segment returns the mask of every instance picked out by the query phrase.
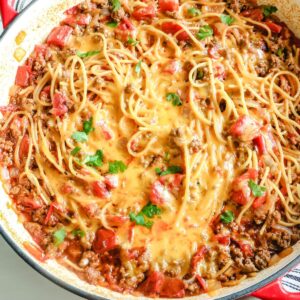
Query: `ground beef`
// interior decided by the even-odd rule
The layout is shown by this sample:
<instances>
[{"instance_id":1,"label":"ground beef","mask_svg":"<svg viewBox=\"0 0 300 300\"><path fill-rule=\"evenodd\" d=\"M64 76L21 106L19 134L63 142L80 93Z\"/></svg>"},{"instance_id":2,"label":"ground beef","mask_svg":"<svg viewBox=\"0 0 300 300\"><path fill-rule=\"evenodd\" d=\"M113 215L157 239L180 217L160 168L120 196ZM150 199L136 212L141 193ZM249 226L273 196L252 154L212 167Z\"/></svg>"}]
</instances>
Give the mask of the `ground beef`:
<instances>
[{"instance_id":1,"label":"ground beef","mask_svg":"<svg viewBox=\"0 0 300 300\"><path fill-rule=\"evenodd\" d=\"M194 154L199 152L202 148L202 143L198 137L194 137L192 141L189 146L189 150L191 154Z\"/></svg>"},{"instance_id":2,"label":"ground beef","mask_svg":"<svg viewBox=\"0 0 300 300\"><path fill-rule=\"evenodd\" d=\"M45 233L44 229L43 231L43 226L37 223L31 222L25 222L24 225L25 229L29 232L35 242L37 242L42 248L46 248L47 245L51 243L51 237Z\"/></svg>"},{"instance_id":3,"label":"ground beef","mask_svg":"<svg viewBox=\"0 0 300 300\"><path fill-rule=\"evenodd\" d=\"M265 249L261 248L263 249L258 249L258 250L255 254L254 261L255 265L259 271L260 270L267 268L271 257L269 250Z\"/></svg>"},{"instance_id":4,"label":"ground beef","mask_svg":"<svg viewBox=\"0 0 300 300\"><path fill-rule=\"evenodd\" d=\"M256 3L256 0L227 0L227 7L233 10L234 12L239 13L244 10L252 8Z\"/></svg>"},{"instance_id":5,"label":"ground beef","mask_svg":"<svg viewBox=\"0 0 300 300\"><path fill-rule=\"evenodd\" d=\"M268 74L270 66L268 61L266 60L260 60L256 66L255 65L255 69L257 73L260 77L264 77Z\"/></svg>"},{"instance_id":6,"label":"ground beef","mask_svg":"<svg viewBox=\"0 0 300 300\"><path fill-rule=\"evenodd\" d=\"M99 281L104 281L104 278L102 276L100 271L92 267L88 267L85 271L85 278L88 283L96 285L99 284Z\"/></svg>"},{"instance_id":7,"label":"ground beef","mask_svg":"<svg viewBox=\"0 0 300 300\"><path fill-rule=\"evenodd\" d=\"M79 266L83 268L86 267L96 268L97 267L100 265L100 260L99 255L92 251L85 251L82 256L81 260L79 262Z\"/></svg>"},{"instance_id":8,"label":"ground beef","mask_svg":"<svg viewBox=\"0 0 300 300\"><path fill-rule=\"evenodd\" d=\"M2 137L0 137L0 159L2 163L6 166L11 166L13 162L14 143L13 142Z\"/></svg>"},{"instance_id":9,"label":"ground beef","mask_svg":"<svg viewBox=\"0 0 300 300\"><path fill-rule=\"evenodd\" d=\"M268 244L270 249L278 251L279 250L287 248L291 245L291 235L289 232L285 231L277 231L273 232L267 233Z\"/></svg>"},{"instance_id":10,"label":"ground beef","mask_svg":"<svg viewBox=\"0 0 300 300\"><path fill-rule=\"evenodd\" d=\"M253 262L250 258L246 258L243 263L242 268L242 272L245 273L250 273L255 272L257 271L256 267Z\"/></svg>"},{"instance_id":11,"label":"ground beef","mask_svg":"<svg viewBox=\"0 0 300 300\"><path fill-rule=\"evenodd\" d=\"M119 22L126 17L126 14L123 8L121 8L117 10L112 12L111 14L111 18L116 21Z\"/></svg>"},{"instance_id":12,"label":"ground beef","mask_svg":"<svg viewBox=\"0 0 300 300\"><path fill-rule=\"evenodd\" d=\"M230 254L226 248L224 247L219 247L218 252L217 260L218 268L221 269L227 264L230 259Z\"/></svg>"}]
</instances>

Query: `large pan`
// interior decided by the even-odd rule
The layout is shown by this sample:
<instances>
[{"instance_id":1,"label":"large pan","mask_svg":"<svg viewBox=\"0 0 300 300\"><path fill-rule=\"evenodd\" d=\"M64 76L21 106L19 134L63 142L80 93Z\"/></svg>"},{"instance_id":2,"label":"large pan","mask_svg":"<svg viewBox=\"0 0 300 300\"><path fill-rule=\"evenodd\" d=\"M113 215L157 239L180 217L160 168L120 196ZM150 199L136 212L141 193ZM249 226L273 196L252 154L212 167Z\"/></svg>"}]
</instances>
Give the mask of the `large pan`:
<instances>
[{"instance_id":1,"label":"large pan","mask_svg":"<svg viewBox=\"0 0 300 300\"><path fill-rule=\"evenodd\" d=\"M8 94L9 88L14 81L16 70L19 63L15 60L14 55L17 48L21 48L26 51L25 60L32 50L35 44L40 43L60 20L63 16L63 11L72 6L80 2L80 0L53 0L49 1L39 0L35 0L20 14L10 23L10 22L17 14L11 7L13 0L0 0L0 6L2 13L4 25L8 25L0 40L0 105L5 105L8 101ZM40 273L57 284L85 298L92 299L120 299L124 300L141 299L148 299L146 298L129 296L116 293L104 288L93 286L81 280L75 275L54 261L50 260L44 262L40 262L25 249L24 243L32 240L30 236L18 220L17 216L10 207L10 200L1 185L0 190L0 232L4 238L19 255L29 264ZM224 288L213 295L205 295L187 298L200 300L205 299L235 299L261 289L253 295L260 296L265 299L300 299L300 294L287 294L281 287L279 280L263 289L261 288L272 282L287 272L294 266L300 262L300 242L294 247L294 251L275 265L259 273L255 278L251 278L246 280L236 287ZM259 2L265 4L272 4L277 6L279 10L278 14L299 37L300 35L300 0L264 0ZM17 45L16 38L21 31L25 32L26 36L21 45Z\"/></svg>"}]
</instances>

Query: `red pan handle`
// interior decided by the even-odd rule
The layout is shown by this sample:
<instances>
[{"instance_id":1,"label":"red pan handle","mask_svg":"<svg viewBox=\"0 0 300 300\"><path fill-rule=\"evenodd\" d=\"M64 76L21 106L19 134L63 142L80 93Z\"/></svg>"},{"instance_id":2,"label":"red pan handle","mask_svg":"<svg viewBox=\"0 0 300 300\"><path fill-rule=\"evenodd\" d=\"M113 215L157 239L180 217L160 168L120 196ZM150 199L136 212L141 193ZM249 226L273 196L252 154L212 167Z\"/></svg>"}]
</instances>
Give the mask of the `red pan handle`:
<instances>
[{"instance_id":1,"label":"red pan handle","mask_svg":"<svg viewBox=\"0 0 300 300\"><path fill-rule=\"evenodd\" d=\"M15 0L0 0L0 10L2 18L3 28L7 27L10 22L15 18L18 13L16 12L14 8L14 4Z\"/></svg>"},{"instance_id":2,"label":"red pan handle","mask_svg":"<svg viewBox=\"0 0 300 300\"><path fill-rule=\"evenodd\" d=\"M282 285L281 278L279 278L279 279L253 293L252 292L252 296L259 298L263 300L279 300L277 299L284 300L299 300L300 298L300 293L295 293L287 292Z\"/></svg>"}]
</instances>

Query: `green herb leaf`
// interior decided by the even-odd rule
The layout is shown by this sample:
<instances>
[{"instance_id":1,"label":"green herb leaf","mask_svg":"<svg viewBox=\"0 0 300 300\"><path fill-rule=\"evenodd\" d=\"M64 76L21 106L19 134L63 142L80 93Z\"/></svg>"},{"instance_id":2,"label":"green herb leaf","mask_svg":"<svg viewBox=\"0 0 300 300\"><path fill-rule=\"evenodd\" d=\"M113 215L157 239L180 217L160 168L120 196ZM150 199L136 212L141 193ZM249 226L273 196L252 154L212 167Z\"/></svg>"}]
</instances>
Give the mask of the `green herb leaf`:
<instances>
[{"instance_id":1,"label":"green herb leaf","mask_svg":"<svg viewBox=\"0 0 300 300\"><path fill-rule=\"evenodd\" d=\"M107 26L111 28L116 28L118 26L118 22L116 21L110 21L106 23Z\"/></svg>"},{"instance_id":2,"label":"green herb leaf","mask_svg":"<svg viewBox=\"0 0 300 300\"><path fill-rule=\"evenodd\" d=\"M75 156L80 152L81 148L77 146L78 147L76 147L71 151L71 155Z\"/></svg>"},{"instance_id":3,"label":"green herb leaf","mask_svg":"<svg viewBox=\"0 0 300 300\"><path fill-rule=\"evenodd\" d=\"M67 234L64 228L62 228L58 230L53 233L54 241L54 245L58 247L64 240Z\"/></svg>"},{"instance_id":4,"label":"green herb leaf","mask_svg":"<svg viewBox=\"0 0 300 300\"><path fill-rule=\"evenodd\" d=\"M263 196L266 190L266 187L263 187L256 184L253 180L249 180L248 184L252 192L252 193L255 197L259 197Z\"/></svg>"},{"instance_id":5,"label":"green herb leaf","mask_svg":"<svg viewBox=\"0 0 300 300\"><path fill-rule=\"evenodd\" d=\"M76 236L80 237L84 237L85 236L85 232L79 229L74 229L72 232L73 236L78 237Z\"/></svg>"},{"instance_id":6,"label":"green herb leaf","mask_svg":"<svg viewBox=\"0 0 300 300\"><path fill-rule=\"evenodd\" d=\"M276 56L282 57L282 56L284 53L284 48L279 48L276 53L278 55Z\"/></svg>"},{"instance_id":7,"label":"green herb leaf","mask_svg":"<svg viewBox=\"0 0 300 300\"><path fill-rule=\"evenodd\" d=\"M153 224L153 222L148 220L145 220L145 218L143 214L141 213L137 214L137 215L131 212L130 214L129 212L130 221L134 222L138 225L143 226L149 228L151 228Z\"/></svg>"},{"instance_id":8,"label":"green herb leaf","mask_svg":"<svg viewBox=\"0 0 300 300\"><path fill-rule=\"evenodd\" d=\"M171 166L166 169L168 170L163 171L159 168L154 169L159 176L163 176L171 174L175 174L182 173L183 171L181 167L179 166Z\"/></svg>"},{"instance_id":9,"label":"green herb leaf","mask_svg":"<svg viewBox=\"0 0 300 300\"><path fill-rule=\"evenodd\" d=\"M213 36L213 29L208 25L206 25L202 27L199 30L199 31L196 35L197 38L201 40L204 40L205 38Z\"/></svg>"},{"instance_id":10,"label":"green herb leaf","mask_svg":"<svg viewBox=\"0 0 300 300\"><path fill-rule=\"evenodd\" d=\"M73 139L78 142L86 142L88 139L88 137L86 133L84 132L79 131L74 133L73 133L71 137Z\"/></svg>"},{"instance_id":11,"label":"green herb leaf","mask_svg":"<svg viewBox=\"0 0 300 300\"><path fill-rule=\"evenodd\" d=\"M194 7L188 9L188 14L191 16L196 17L194 16L199 16L201 14L200 10Z\"/></svg>"},{"instance_id":12,"label":"green herb leaf","mask_svg":"<svg viewBox=\"0 0 300 300\"><path fill-rule=\"evenodd\" d=\"M100 51L93 51L83 52L77 51L76 55L77 53L77 57L78 56L81 58L85 58L90 57L96 55L100 53Z\"/></svg>"},{"instance_id":13,"label":"green herb leaf","mask_svg":"<svg viewBox=\"0 0 300 300\"><path fill-rule=\"evenodd\" d=\"M83 163L89 166L96 167L101 167L103 164L103 152L101 150L97 150L95 154L95 155L88 156L84 159Z\"/></svg>"},{"instance_id":14,"label":"green herb leaf","mask_svg":"<svg viewBox=\"0 0 300 300\"><path fill-rule=\"evenodd\" d=\"M222 22L223 23L227 25L230 25L236 20L229 15L222 14L220 17L220 18Z\"/></svg>"},{"instance_id":15,"label":"green herb leaf","mask_svg":"<svg viewBox=\"0 0 300 300\"><path fill-rule=\"evenodd\" d=\"M88 121L84 121L83 125L83 129L86 134L88 134L96 129L94 128L93 127L93 118L91 117Z\"/></svg>"},{"instance_id":16,"label":"green herb leaf","mask_svg":"<svg viewBox=\"0 0 300 300\"><path fill-rule=\"evenodd\" d=\"M224 224L228 224L231 223L234 219L234 215L232 211L226 211L222 213L220 217L221 222L226 223Z\"/></svg>"},{"instance_id":17,"label":"green herb leaf","mask_svg":"<svg viewBox=\"0 0 300 300\"><path fill-rule=\"evenodd\" d=\"M198 80L202 80L204 77L204 71L202 70L197 70L196 79Z\"/></svg>"},{"instance_id":18,"label":"green herb leaf","mask_svg":"<svg viewBox=\"0 0 300 300\"><path fill-rule=\"evenodd\" d=\"M265 6L263 10L263 13L265 17L268 17L272 14L276 12L277 12L278 8L277 10L277 7L273 6Z\"/></svg>"},{"instance_id":19,"label":"green herb leaf","mask_svg":"<svg viewBox=\"0 0 300 300\"><path fill-rule=\"evenodd\" d=\"M141 68L142 60L139 60L139 61L135 67L135 71L138 75L141 71Z\"/></svg>"},{"instance_id":20,"label":"green herb leaf","mask_svg":"<svg viewBox=\"0 0 300 300\"><path fill-rule=\"evenodd\" d=\"M114 12L120 9L121 8L121 4L119 0L111 0L112 7Z\"/></svg>"},{"instance_id":21,"label":"green herb leaf","mask_svg":"<svg viewBox=\"0 0 300 300\"><path fill-rule=\"evenodd\" d=\"M174 93L168 93L166 97L167 101L172 102L173 106L181 106L182 104L182 102L178 94Z\"/></svg>"},{"instance_id":22,"label":"green herb leaf","mask_svg":"<svg viewBox=\"0 0 300 300\"><path fill-rule=\"evenodd\" d=\"M127 41L128 44L135 46L140 43L139 42L139 41L132 39L134 38L129 37Z\"/></svg>"},{"instance_id":23,"label":"green herb leaf","mask_svg":"<svg viewBox=\"0 0 300 300\"><path fill-rule=\"evenodd\" d=\"M168 162L170 161L170 154L167 150L167 152L165 152L164 159L167 163Z\"/></svg>"},{"instance_id":24,"label":"green herb leaf","mask_svg":"<svg viewBox=\"0 0 300 300\"><path fill-rule=\"evenodd\" d=\"M112 162L109 162L109 173L114 174L121 173L119 172L123 173L127 168L127 166L121 161L116 161Z\"/></svg>"},{"instance_id":25,"label":"green herb leaf","mask_svg":"<svg viewBox=\"0 0 300 300\"><path fill-rule=\"evenodd\" d=\"M146 216L150 218L152 218L156 215L160 215L162 211L160 208L155 205L154 205L149 202L146 206L145 205L141 212Z\"/></svg>"}]
</instances>

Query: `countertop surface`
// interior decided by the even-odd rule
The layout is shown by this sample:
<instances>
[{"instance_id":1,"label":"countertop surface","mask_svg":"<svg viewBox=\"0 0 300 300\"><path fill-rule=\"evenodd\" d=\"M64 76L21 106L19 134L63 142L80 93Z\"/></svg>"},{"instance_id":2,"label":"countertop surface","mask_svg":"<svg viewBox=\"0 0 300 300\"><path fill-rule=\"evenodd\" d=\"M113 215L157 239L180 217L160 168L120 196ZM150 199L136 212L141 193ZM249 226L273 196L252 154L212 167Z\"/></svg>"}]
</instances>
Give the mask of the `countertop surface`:
<instances>
[{"instance_id":1,"label":"countertop surface","mask_svg":"<svg viewBox=\"0 0 300 300\"><path fill-rule=\"evenodd\" d=\"M0 292L1 290L0 300L20 300L18 299L27 300L81 300L83 299L63 289L49 281L34 270L21 259L0 236Z\"/></svg>"}]
</instances>

